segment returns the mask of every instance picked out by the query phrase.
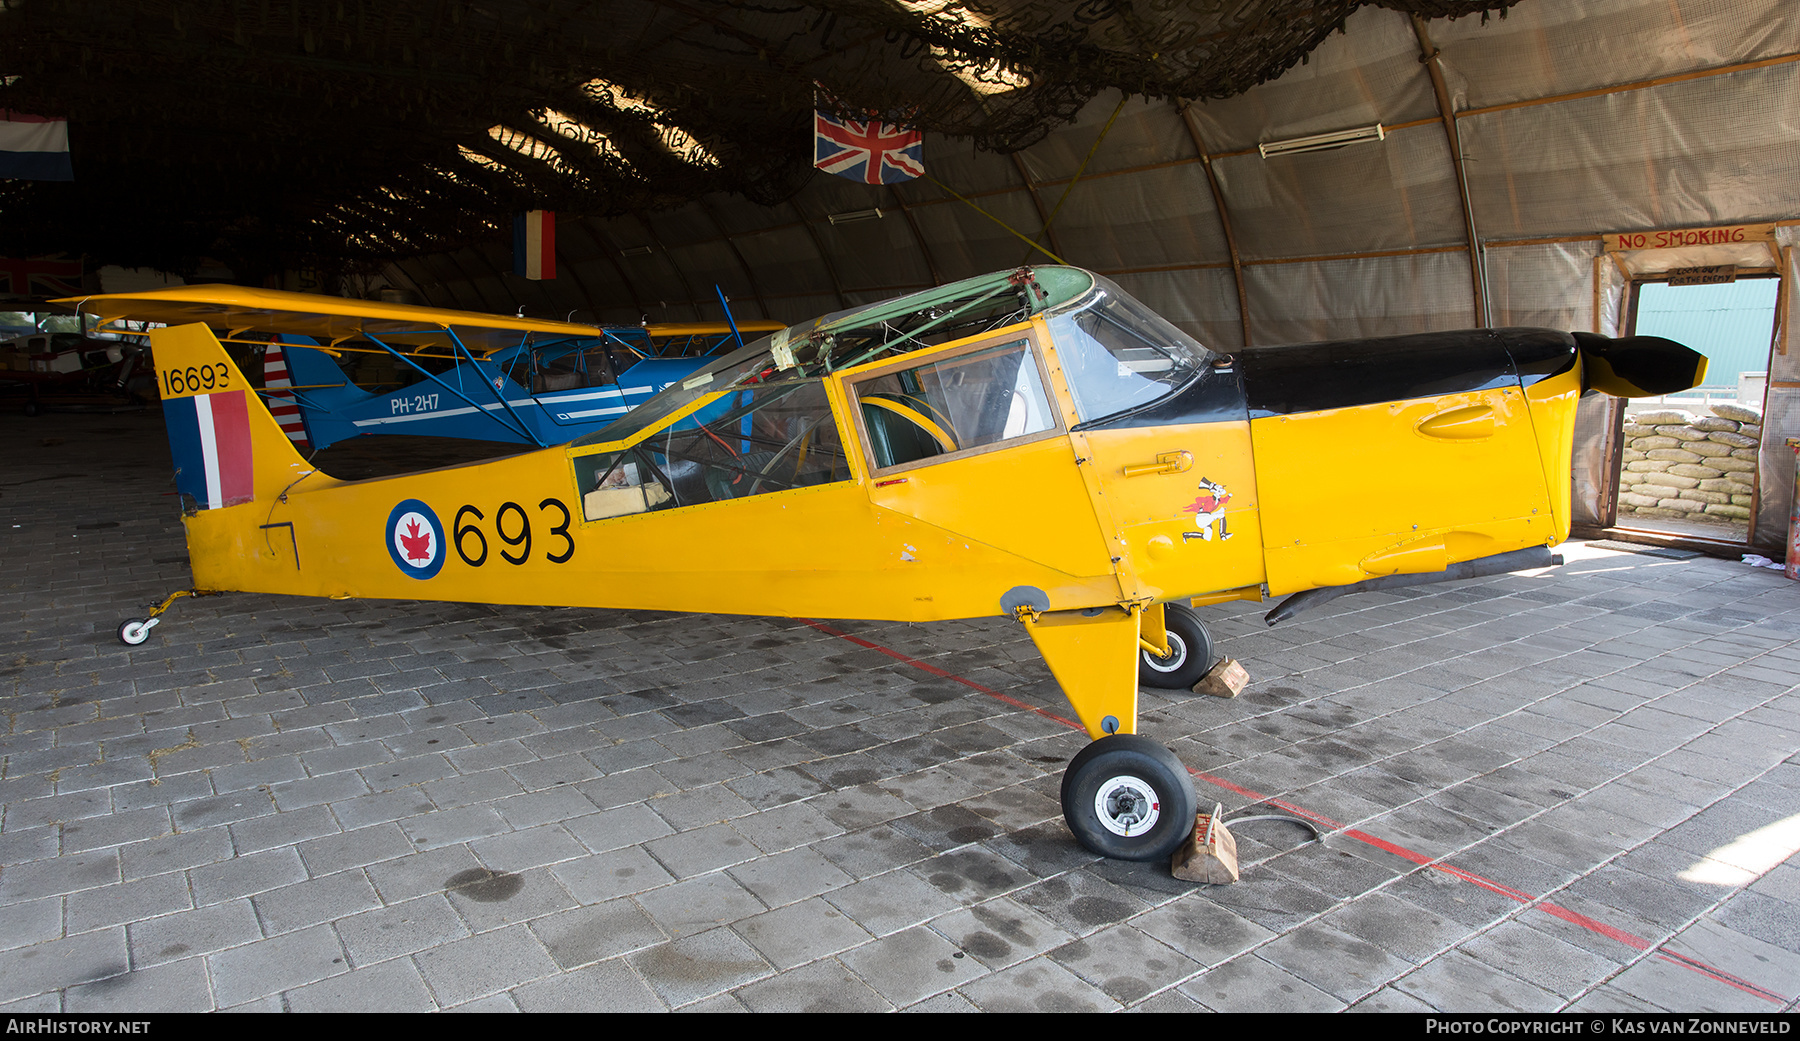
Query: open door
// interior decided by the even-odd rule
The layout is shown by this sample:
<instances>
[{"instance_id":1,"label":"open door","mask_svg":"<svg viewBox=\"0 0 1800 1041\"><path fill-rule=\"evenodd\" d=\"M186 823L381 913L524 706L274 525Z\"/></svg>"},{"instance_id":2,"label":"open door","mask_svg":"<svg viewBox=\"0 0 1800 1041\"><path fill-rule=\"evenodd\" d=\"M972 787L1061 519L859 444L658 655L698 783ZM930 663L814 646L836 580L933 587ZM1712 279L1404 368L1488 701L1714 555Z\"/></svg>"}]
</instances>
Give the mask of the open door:
<instances>
[{"instance_id":1,"label":"open door","mask_svg":"<svg viewBox=\"0 0 1800 1041\"><path fill-rule=\"evenodd\" d=\"M1663 336L1686 344L1709 357L1707 384L1691 391L1663 397L1629 399L1624 406L1620 444L1616 524L1619 528L1748 546L1758 499L1758 457L1779 279L1773 276L1687 275L1677 272L1633 281L1628 330L1633 334Z\"/></svg>"}]
</instances>

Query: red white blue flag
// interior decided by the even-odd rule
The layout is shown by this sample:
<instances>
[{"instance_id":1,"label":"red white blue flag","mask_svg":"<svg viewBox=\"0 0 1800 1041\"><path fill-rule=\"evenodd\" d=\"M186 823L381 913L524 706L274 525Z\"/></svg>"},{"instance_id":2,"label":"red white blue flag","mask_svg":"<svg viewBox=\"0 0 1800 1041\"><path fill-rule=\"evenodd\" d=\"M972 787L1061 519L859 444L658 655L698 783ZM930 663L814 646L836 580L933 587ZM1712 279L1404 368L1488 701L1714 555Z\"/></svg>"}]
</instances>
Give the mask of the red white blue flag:
<instances>
[{"instance_id":1,"label":"red white blue flag","mask_svg":"<svg viewBox=\"0 0 1800 1041\"><path fill-rule=\"evenodd\" d=\"M815 167L828 173L869 184L889 184L916 178L925 174L922 159L922 135L919 131L873 120L861 121L841 118L822 111L815 111Z\"/></svg>"},{"instance_id":2,"label":"red white blue flag","mask_svg":"<svg viewBox=\"0 0 1800 1041\"><path fill-rule=\"evenodd\" d=\"M556 276L555 253L555 211L533 210L515 217L514 240L515 275L534 280L554 280Z\"/></svg>"},{"instance_id":3,"label":"red white blue flag","mask_svg":"<svg viewBox=\"0 0 1800 1041\"><path fill-rule=\"evenodd\" d=\"M56 257L36 257L32 258L0 258L0 295L57 297L76 295L82 292L83 274L83 262L79 259L67 260Z\"/></svg>"},{"instance_id":4,"label":"red white blue flag","mask_svg":"<svg viewBox=\"0 0 1800 1041\"><path fill-rule=\"evenodd\" d=\"M0 109L0 179L19 179L65 181L73 180L66 121Z\"/></svg>"},{"instance_id":5,"label":"red white blue flag","mask_svg":"<svg viewBox=\"0 0 1800 1041\"><path fill-rule=\"evenodd\" d=\"M179 492L191 498L199 509L213 509L249 502L254 498L254 468L246 391L238 390L163 399L163 405Z\"/></svg>"}]
</instances>

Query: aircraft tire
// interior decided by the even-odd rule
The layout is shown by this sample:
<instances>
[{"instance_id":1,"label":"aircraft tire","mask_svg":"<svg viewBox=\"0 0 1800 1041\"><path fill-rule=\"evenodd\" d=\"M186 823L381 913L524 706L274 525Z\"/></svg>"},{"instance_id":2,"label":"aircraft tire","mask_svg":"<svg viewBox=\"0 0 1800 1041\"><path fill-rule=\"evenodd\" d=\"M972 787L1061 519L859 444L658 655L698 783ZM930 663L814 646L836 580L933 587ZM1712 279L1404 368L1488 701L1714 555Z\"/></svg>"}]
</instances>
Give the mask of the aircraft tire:
<instances>
[{"instance_id":1,"label":"aircraft tire","mask_svg":"<svg viewBox=\"0 0 1800 1041\"><path fill-rule=\"evenodd\" d=\"M1062 781L1061 800L1066 822L1080 844L1101 856L1132 861L1155 861L1169 858L1191 833L1195 823L1196 799L1191 779L1177 756L1171 750L1142 735L1112 735L1092 742L1072 759Z\"/></svg>"},{"instance_id":2,"label":"aircraft tire","mask_svg":"<svg viewBox=\"0 0 1800 1041\"><path fill-rule=\"evenodd\" d=\"M1139 683L1144 686L1162 689L1191 689L1211 667L1215 659L1214 645L1210 633L1195 611L1186 606L1170 603L1164 605L1165 626L1171 654L1168 658L1159 658L1140 648Z\"/></svg>"},{"instance_id":3,"label":"aircraft tire","mask_svg":"<svg viewBox=\"0 0 1800 1041\"><path fill-rule=\"evenodd\" d=\"M139 646L147 641L151 628L147 623L148 619L126 619L119 627L117 634L120 641L127 646Z\"/></svg>"}]
</instances>

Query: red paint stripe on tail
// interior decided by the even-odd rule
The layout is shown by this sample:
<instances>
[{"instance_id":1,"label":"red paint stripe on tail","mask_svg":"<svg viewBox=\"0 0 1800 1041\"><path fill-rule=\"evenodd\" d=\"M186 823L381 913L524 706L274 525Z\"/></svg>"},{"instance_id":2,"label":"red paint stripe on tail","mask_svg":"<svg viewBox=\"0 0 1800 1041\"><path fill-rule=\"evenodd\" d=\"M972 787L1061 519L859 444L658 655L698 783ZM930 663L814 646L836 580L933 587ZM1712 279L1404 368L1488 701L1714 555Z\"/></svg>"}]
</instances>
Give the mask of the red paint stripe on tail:
<instances>
[{"instance_id":1,"label":"red paint stripe on tail","mask_svg":"<svg viewBox=\"0 0 1800 1041\"><path fill-rule=\"evenodd\" d=\"M254 498L254 464L245 391L229 391L211 394L208 403L211 407L219 470L221 505L228 506L249 502Z\"/></svg>"}]
</instances>

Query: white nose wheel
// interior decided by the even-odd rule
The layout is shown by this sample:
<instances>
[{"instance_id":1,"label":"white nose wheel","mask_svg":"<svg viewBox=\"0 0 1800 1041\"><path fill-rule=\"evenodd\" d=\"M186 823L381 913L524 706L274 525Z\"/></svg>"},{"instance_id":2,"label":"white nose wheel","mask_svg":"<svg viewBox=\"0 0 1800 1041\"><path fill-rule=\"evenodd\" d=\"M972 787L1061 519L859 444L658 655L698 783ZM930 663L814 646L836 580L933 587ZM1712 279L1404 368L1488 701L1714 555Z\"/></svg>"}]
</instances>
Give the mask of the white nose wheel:
<instances>
[{"instance_id":1,"label":"white nose wheel","mask_svg":"<svg viewBox=\"0 0 1800 1041\"><path fill-rule=\"evenodd\" d=\"M121 642L128 646L138 646L146 642L151 630L160 622L159 618L129 619L120 625L117 635Z\"/></svg>"},{"instance_id":2,"label":"white nose wheel","mask_svg":"<svg viewBox=\"0 0 1800 1041\"><path fill-rule=\"evenodd\" d=\"M1171 856L1193 829L1197 804L1191 779L1174 752L1141 735L1112 735L1092 742L1070 761L1062 782L1061 801L1067 823L1079 842L1090 851L1112 858L1141 861L1159 860Z\"/></svg>"}]
</instances>

